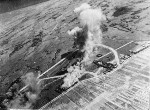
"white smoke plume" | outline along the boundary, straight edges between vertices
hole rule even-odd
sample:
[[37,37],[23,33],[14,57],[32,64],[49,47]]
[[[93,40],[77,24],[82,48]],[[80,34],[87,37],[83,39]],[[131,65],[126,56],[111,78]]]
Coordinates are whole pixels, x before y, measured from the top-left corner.
[[79,18],[81,28],[85,28],[87,25],[88,31],[88,37],[85,44],[84,48],[85,54],[85,56],[82,62],[84,62],[86,66],[87,65],[91,63],[92,63],[93,51],[96,46],[94,45],[99,44],[103,43],[102,42],[102,33],[100,28],[101,22],[101,21],[106,19],[102,12],[100,8],[96,9],[92,9],[90,5],[86,3],[84,3],[79,6],[80,7],[75,8],[74,12],[78,14],[79,14],[78,20]]
[[84,74],[85,70],[81,64],[81,63],[78,62],[76,65],[72,66],[71,66],[66,70],[68,71],[67,75],[64,79],[64,85],[63,83],[62,88],[66,88],[70,87],[76,82],[78,82],[79,78]]
[[100,74],[101,68],[99,68],[96,72],[92,72],[86,71],[82,62],[77,62],[77,64],[72,66],[71,66],[67,69],[68,73],[66,73],[66,76],[63,81],[64,81],[63,85],[60,87],[64,88],[68,88],[75,84],[75,83],[79,81],[79,77],[80,79],[83,75],[87,74],[90,74],[94,76],[94,77],[98,77],[99,72]]
[[[95,73],[93,72],[91,72],[85,71],[84,67],[92,63],[94,59],[94,56],[98,50],[97,46],[98,47],[101,47],[109,49],[115,55],[115,59],[118,65],[119,65],[119,58],[117,52],[112,48],[108,46],[102,44],[102,32],[100,28],[101,22],[105,20],[106,20],[106,18],[104,14],[102,12],[101,8],[93,9],[92,9],[90,5],[86,3],[84,3],[79,6],[80,7],[75,8],[74,12],[78,14],[79,14],[79,16],[78,18],[80,22],[80,27],[76,27],[70,31],[69,29],[68,34],[70,35],[77,36],[77,33],[80,32],[84,32],[84,29],[88,28],[87,29],[87,34],[84,34],[88,36],[87,37],[85,41],[85,44],[82,50],[80,50],[85,52],[84,57],[81,63],[79,63],[76,65],[70,67],[67,71],[68,71],[67,75],[64,79],[64,85],[63,83],[62,87],[69,87],[73,85],[74,83],[78,81],[81,76],[87,73],[94,75],[94,77],[97,77],[99,72],[101,71],[100,67]],[[82,68],[79,67],[82,65]],[[78,37],[82,37],[84,36],[80,36]]]
[[86,65],[87,65],[91,63],[92,63],[93,59],[92,59],[94,55],[94,52],[93,52],[95,45],[95,41],[94,43],[92,36],[91,38],[92,34],[90,33],[88,33],[88,39],[86,41],[84,48],[85,53],[84,58],[82,62]]
[[[91,63],[92,63],[92,58],[94,54],[94,48],[99,47],[97,46],[101,46],[108,49],[114,53],[117,64],[119,65],[119,58],[117,52],[112,48],[108,46],[103,45],[102,42],[102,32],[100,28],[101,22],[107,19],[106,18],[106,17],[102,12],[101,8],[92,9],[90,5],[86,3],[84,3],[79,6],[80,7],[75,8],[74,12],[78,14],[79,14],[78,20],[79,18],[81,28],[83,28],[84,29],[87,25],[88,31],[88,37],[85,44],[84,48],[85,54],[85,58],[84,56],[83,63],[84,61],[85,65],[87,65]],[[74,33],[76,33],[75,31]]]
[[82,28],[77,27],[73,28],[75,29],[69,30],[66,32],[71,36],[78,34],[76,33],[82,30]]
[[27,96],[29,99],[30,104],[31,103],[35,103],[35,101],[36,101],[38,97],[38,93],[27,92]]

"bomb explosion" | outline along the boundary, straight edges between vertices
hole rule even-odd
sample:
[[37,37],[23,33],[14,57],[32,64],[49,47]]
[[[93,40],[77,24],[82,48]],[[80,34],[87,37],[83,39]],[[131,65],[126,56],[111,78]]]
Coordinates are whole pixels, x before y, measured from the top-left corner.
[[112,48],[102,44],[102,33],[100,27],[102,19],[103,20],[105,20],[105,16],[103,15],[101,10],[100,8],[96,9],[92,9],[90,5],[86,3],[85,3],[75,9],[74,12],[78,14],[79,14],[80,27],[76,27],[73,29],[68,31],[69,36],[74,36],[76,41],[75,44],[79,50],[80,51],[84,53],[83,59],[75,64],[70,66],[71,67],[67,68],[67,73],[63,74],[65,75],[51,77],[41,78],[42,74],[35,75],[35,74],[31,72],[26,74],[26,75],[21,77],[21,80],[25,86],[25,87],[20,90],[16,90],[18,93],[15,92],[13,95],[11,90],[9,96],[13,98],[10,100],[7,99],[3,101],[4,105],[8,108],[15,109],[15,108],[19,109],[23,109],[32,108],[32,106],[36,101],[37,100],[42,89],[42,85],[43,81],[50,79],[57,78],[64,78],[63,81],[63,85],[62,83],[61,88],[68,88],[72,86],[77,82],[78,82],[81,77],[86,74],[90,74],[95,77],[97,77],[97,74],[101,71],[100,67],[96,72],[90,72],[86,70],[86,66],[87,67],[94,62],[94,56],[99,53],[98,47],[101,47],[106,48],[113,52],[115,56],[116,63],[119,65],[119,60],[117,52]]
[[[65,79],[64,80],[64,85],[61,87],[67,87],[73,85],[83,74],[88,73],[93,75],[96,77],[100,70],[97,70],[95,73],[91,72],[85,71],[85,67],[91,64],[94,60],[94,54],[95,56],[98,52],[98,47],[103,47],[108,49],[114,53],[116,62],[118,65],[120,64],[118,55],[116,51],[112,48],[108,46],[102,44],[102,33],[100,28],[101,22],[101,21],[106,20],[106,18],[103,14],[100,8],[96,9],[92,9],[90,5],[86,3],[84,3],[79,6],[80,7],[75,8],[74,12],[79,14],[80,26],[83,28],[76,27],[67,33],[70,35],[78,36],[77,35],[77,33],[82,31],[82,29],[85,31],[87,31],[86,37],[85,44],[82,49],[81,51],[84,51],[84,57],[82,61],[77,63],[79,64],[74,66],[73,66],[68,69],[68,73]],[[81,67],[78,66],[80,65]]]

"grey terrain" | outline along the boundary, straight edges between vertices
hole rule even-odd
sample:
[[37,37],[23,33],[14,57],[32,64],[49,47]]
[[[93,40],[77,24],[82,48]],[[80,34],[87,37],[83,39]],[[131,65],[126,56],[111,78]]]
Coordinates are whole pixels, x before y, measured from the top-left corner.
[[150,40],[150,0],[51,0],[39,4],[31,6],[21,9],[1,14],[0,15],[0,95],[4,94],[9,86],[16,78],[20,77],[30,71],[34,71],[35,72],[39,71],[43,72],[59,61],[61,59],[61,55],[74,49],[73,45],[74,43],[74,37],[67,34],[67,30],[71,29],[78,25],[79,22],[76,15],[73,12],[74,8],[78,6],[82,3],[87,2],[94,7],[101,7],[103,11],[107,18],[107,21],[103,22],[101,27],[103,32],[103,43],[116,49],[118,46],[130,41],[146,41]]

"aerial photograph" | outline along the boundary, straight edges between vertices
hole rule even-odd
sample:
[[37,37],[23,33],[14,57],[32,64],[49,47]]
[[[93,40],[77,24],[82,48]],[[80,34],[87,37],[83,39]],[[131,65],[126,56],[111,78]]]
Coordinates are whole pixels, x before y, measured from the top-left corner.
[[0,110],[150,110],[150,0],[0,0]]

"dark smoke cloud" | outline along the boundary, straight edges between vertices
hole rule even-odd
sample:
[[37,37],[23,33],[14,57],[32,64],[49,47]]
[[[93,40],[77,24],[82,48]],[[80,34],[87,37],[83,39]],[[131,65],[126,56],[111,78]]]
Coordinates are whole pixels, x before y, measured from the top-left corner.
[[88,34],[88,28],[86,25],[82,30],[82,31],[77,32],[77,34],[74,40],[74,46],[79,48],[81,50],[84,48],[86,41],[88,37],[87,32]]

